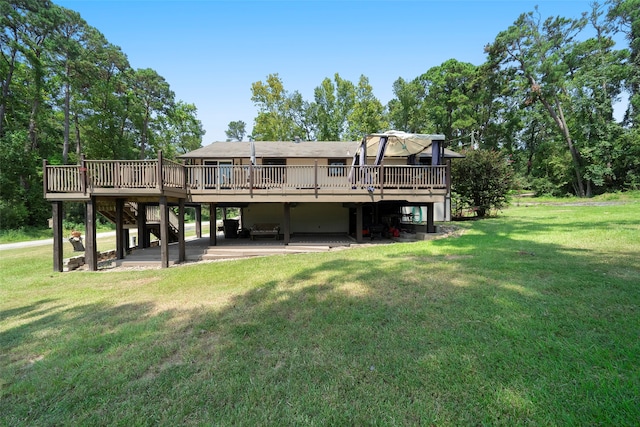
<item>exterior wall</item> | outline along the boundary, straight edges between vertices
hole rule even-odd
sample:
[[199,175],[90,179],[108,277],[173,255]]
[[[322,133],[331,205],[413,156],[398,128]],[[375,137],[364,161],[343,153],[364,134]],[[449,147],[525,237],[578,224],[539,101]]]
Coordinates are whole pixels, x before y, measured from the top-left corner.
[[[290,228],[290,233],[347,233],[349,229],[349,209],[342,206],[342,203],[298,203],[291,207],[290,212],[291,223]],[[276,223],[280,224],[281,230],[284,226],[284,208],[283,204],[277,203],[254,203],[243,209],[243,227],[249,228],[256,223]]]
[[[320,158],[316,159],[312,158],[286,158],[286,162],[287,166],[309,166],[314,164],[315,160],[318,160],[318,165],[323,166],[328,165],[329,158]],[[234,165],[250,165],[250,158],[242,158],[236,158],[232,159],[228,158],[216,158],[194,159],[193,163],[200,165],[204,163],[204,161],[220,161],[224,162],[233,161]],[[406,158],[385,158],[384,163],[386,165],[406,165],[407,161]],[[353,157],[344,155],[344,159],[348,168],[351,164]],[[264,159],[260,157],[256,159],[257,165],[261,165]],[[368,157],[367,164],[372,165],[374,158]]]
[[[287,158],[286,160],[287,166],[306,166],[313,165],[314,163],[314,159],[302,158]],[[321,165],[325,165],[327,164],[327,160],[325,159],[318,159],[318,164]]]
[[278,223],[283,230],[284,225],[284,206],[280,203],[252,203],[247,207],[243,208],[242,213],[243,227],[248,228],[257,223]]
[[291,233],[347,233],[349,230],[349,209],[338,203],[300,203],[291,208]]
[[[385,158],[384,161],[384,165],[389,166],[400,166],[407,165],[407,159],[405,158]],[[372,164],[373,160],[372,159],[368,159],[368,164]]]

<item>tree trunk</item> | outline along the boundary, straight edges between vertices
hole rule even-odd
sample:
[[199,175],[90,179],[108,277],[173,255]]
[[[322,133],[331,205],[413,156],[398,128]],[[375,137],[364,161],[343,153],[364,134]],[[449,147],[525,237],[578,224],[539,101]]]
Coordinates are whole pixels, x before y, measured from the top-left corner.
[[586,197],[581,171],[581,157],[574,144],[567,125],[560,102],[556,97],[554,100],[557,111],[554,108],[544,96],[539,96],[540,100],[548,111],[559,128],[568,147],[572,157],[573,165],[576,176],[576,181],[578,196],[581,197]]
[[2,83],[2,96],[0,99],[0,136],[4,136],[4,123],[8,99],[9,99],[9,90],[12,79],[13,73],[15,69],[15,62],[17,53],[17,49],[13,48],[11,52],[11,59],[8,66],[7,74],[5,78]]
[[37,150],[37,115],[39,108],[40,104],[38,100],[34,100],[32,106],[29,123],[28,130],[29,139],[30,145],[30,150],[35,151]]
[[79,159],[80,157],[82,152],[81,139],[79,122],[78,115],[74,113],[74,121],[76,149],[76,154]]
[[[70,86],[68,82],[64,86],[65,93],[64,106],[64,116],[63,139],[63,149],[62,156],[63,164],[67,164],[68,160],[70,141]],[[68,68],[67,70],[67,76],[68,74]]]

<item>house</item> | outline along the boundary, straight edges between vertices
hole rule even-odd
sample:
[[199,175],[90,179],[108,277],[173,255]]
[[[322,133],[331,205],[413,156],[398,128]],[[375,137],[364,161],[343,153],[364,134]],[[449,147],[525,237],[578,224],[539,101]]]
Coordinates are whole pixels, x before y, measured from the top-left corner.
[[[62,201],[85,202],[87,215],[85,256],[91,270],[97,269],[95,250],[95,220],[97,211],[110,218],[116,225],[118,259],[124,257],[128,244],[128,229],[138,228],[139,247],[148,247],[150,232],[160,236],[162,265],[168,266],[168,244],[172,238],[179,243],[180,261],[184,261],[184,207],[195,207],[198,225],[202,205],[208,205],[213,213],[218,208],[240,208],[243,232],[270,234],[287,244],[292,235],[308,233],[321,234],[349,234],[360,242],[370,233],[376,233],[404,222],[414,222],[410,216],[420,214],[426,232],[435,232],[434,221],[447,219],[450,196],[450,159],[462,156],[445,148],[443,135],[420,135],[391,132],[370,135],[357,142],[276,141],[272,142],[217,142],[180,156],[180,163],[163,159],[161,152],[155,160],[81,160],[80,165],[62,166],[44,165],[44,194],[52,204],[54,236],[54,270],[62,271]],[[211,232],[210,245],[216,245],[216,232]],[[168,206],[175,206],[177,213]]]

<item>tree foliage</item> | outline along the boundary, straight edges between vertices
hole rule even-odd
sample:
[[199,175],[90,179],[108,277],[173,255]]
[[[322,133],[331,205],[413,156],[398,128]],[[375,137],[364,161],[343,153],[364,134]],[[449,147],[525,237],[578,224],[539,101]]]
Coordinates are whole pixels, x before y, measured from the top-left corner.
[[119,47],[113,45],[96,29],[90,26],[75,12],[58,6],[47,0],[5,0],[0,2],[0,162],[0,228],[13,228],[28,225],[44,225],[50,213],[42,194],[42,159],[54,164],[76,163],[81,154],[93,159],[142,159],[155,155],[156,150],[162,149],[168,158],[200,146],[203,133],[195,105],[177,101],[167,82],[152,69],[133,70]]
[[[302,135],[311,140],[356,140],[364,134],[390,128],[409,132],[444,134],[449,147],[458,150],[469,148],[499,151],[506,155],[518,179],[513,181],[520,187],[544,194],[589,196],[601,192],[640,188],[640,170],[635,160],[640,137],[637,114],[640,109],[640,54],[640,6],[639,0],[609,0],[606,7],[596,2],[589,11],[577,12],[578,17],[544,16],[539,8],[523,13],[484,48],[488,59],[480,65],[461,62],[452,58],[410,80],[399,78],[392,84],[394,97],[384,106],[376,99],[365,75],[355,84],[337,74],[324,79],[314,91],[314,102],[304,102],[299,92],[287,93],[281,80],[254,83],[253,88],[270,88],[272,96],[253,97],[259,111],[253,131],[261,139],[291,139],[291,135]],[[625,120],[619,121],[614,114],[616,105],[628,98]],[[616,44],[620,34],[625,36],[628,46]],[[278,126],[288,132],[278,132]]]
[[509,192],[512,187],[513,171],[506,157],[498,151],[490,150],[466,150],[462,152],[466,157],[452,162],[451,174],[452,178],[452,190],[458,198],[459,209],[472,208],[478,217],[484,217],[493,209],[499,210],[506,206]]
[[252,137],[256,140],[269,141],[278,141],[293,140],[308,134],[303,126],[306,105],[302,101],[302,97],[298,92],[290,93],[285,90],[283,80],[276,74],[270,74],[265,82],[259,81],[251,85],[252,96],[251,100],[258,106],[258,115],[255,120]]
[[246,134],[246,122],[239,120],[241,121],[233,121],[228,124],[228,128],[225,132],[227,137],[227,141],[243,141]]
[[[605,5],[594,3],[589,11],[576,11],[577,17],[545,16],[539,8],[521,14],[486,47],[486,62],[475,65],[451,58],[411,79],[398,78],[393,84],[393,98],[385,106],[374,95],[374,89],[364,74],[354,83],[337,73],[320,81],[309,101],[298,91],[288,91],[278,74],[269,74],[265,81],[251,84],[252,99],[258,111],[249,138],[260,140],[357,140],[367,133],[395,129],[413,133],[444,133],[449,148],[487,150],[507,157],[518,186],[540,193],[589,195],[603,192],[640,188],[640,0],[607,0]],[[80,15],[45,0],[5,0],[0,2],[0,228],[42,224],[49,212],[42,195],[42,159],[54,164],[76,163],[81,154],[97,159],[144,159],[161,149],[168,158],[199,147],[204,134],[195,105],[176,100],[168,81],[151,69],[132,70],[125,53],[84,21]],[[226,138],[241,141],[247,134],[245,122],[230,122]],[[615,106],[626,107],[622,120],[615,116]],[[468,202],[480,206],[472,197]]]

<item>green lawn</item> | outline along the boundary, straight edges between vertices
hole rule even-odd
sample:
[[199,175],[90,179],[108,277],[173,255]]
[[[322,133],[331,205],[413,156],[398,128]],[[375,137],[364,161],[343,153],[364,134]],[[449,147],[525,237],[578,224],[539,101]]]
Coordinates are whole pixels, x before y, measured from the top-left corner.
[[183,266],[159,270],[52,273],[51,247],[0,252],[0,425],[432,425],[637,425],[640,413],[640,202],[636,197],[621,204],[582,206],[570,204],[525,205],[523,201],[492,219],[459,223],[457,236],[433,241],[368,247],[336,252],[280,256]]

